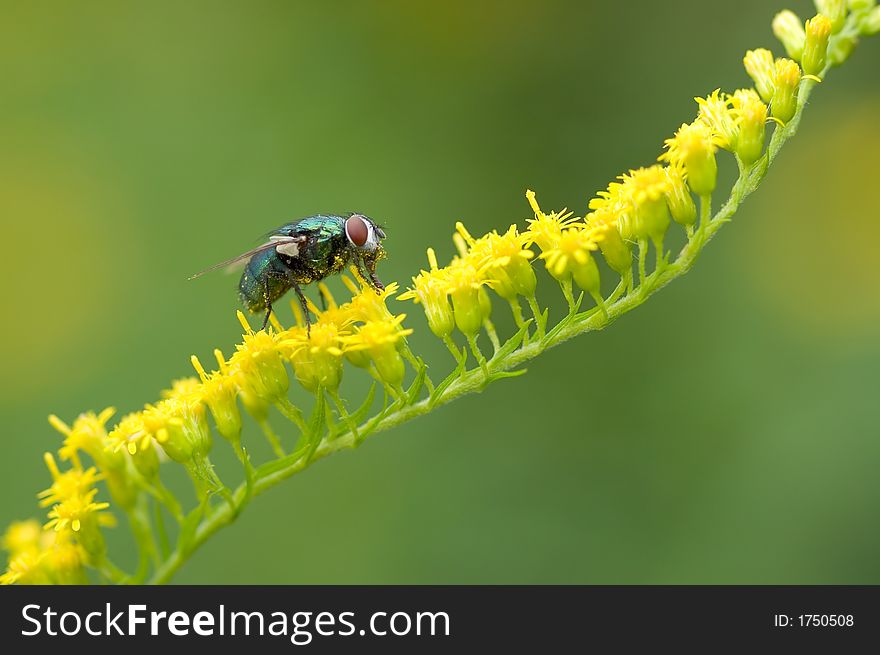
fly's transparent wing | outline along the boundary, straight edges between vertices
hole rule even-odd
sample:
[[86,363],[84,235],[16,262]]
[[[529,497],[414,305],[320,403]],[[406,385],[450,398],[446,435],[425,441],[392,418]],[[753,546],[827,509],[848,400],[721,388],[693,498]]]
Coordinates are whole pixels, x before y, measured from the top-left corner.
[[220,269],[229,268],[247,260],[256,255],[274,248],[280,248],[282,252],[289,253],[296,250],[298,245],[306,239],[301,236],[286,236],[276,235],[269,237],[269,241],[234,258],[219,263],[209,267],[189,277],[189,281],[195,279],[207,273]]

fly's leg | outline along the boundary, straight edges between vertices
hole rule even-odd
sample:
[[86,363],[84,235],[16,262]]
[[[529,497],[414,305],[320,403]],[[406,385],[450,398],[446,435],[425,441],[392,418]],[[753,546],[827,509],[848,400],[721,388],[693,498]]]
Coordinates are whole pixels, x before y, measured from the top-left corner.
[[291,280],[292,286],[299,298],[307,330],[307,334],[310,335],[310,325],[311,327],[310,313],[305,295],[303,293],[299,284]]
[[311,319],[307,300],[293,271],[288,271],[286,278],[286,282],[294,289],[299,299],[307,330],[307,334],[310,335]]
[[378,278],[373,268],[368,265],[360,258],[357,263],[358,270],[363,279],[367,281],[376,291],[378,293],[384,290],[385,286]]
[[265,330],[269,321],[270,317],[272,313],[272,305],[269,293],[269,289],[268,280],[264,285],[264,301],[267,309],[265,317],[261,329]]

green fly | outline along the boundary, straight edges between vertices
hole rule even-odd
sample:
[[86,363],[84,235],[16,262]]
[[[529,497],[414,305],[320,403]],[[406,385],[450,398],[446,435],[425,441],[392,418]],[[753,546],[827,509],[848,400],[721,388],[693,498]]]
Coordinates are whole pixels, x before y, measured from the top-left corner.
[[345,216],[333,215],[314,215],[283,225],[266,235],[267,242],[234,258],[211,267],[191,277],[193,279],[213,270],[230,266],[243,261],[247,261],[239,285],[240,299],[247,309],[254,313],[266,311],[263,326],[264,330],[272,313],[272,305],[292,288],[298,296],[308,328],[310,328],[309,308],[301,286],[322,280],[341,271],[349,264],[353,264],[361,276],[378,292],[385,288],[376,275],[376,263],[386,255],[379,241],[387,236],[380,226],[363,214],[353,213]]

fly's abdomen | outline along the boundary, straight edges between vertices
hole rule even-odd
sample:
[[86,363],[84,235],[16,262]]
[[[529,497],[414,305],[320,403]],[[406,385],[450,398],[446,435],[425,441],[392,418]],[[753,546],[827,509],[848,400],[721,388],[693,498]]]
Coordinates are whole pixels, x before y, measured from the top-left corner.
[[239,285],[240,298],[248,310],[252,312],[258,312],[267,309],[267,302],[272,303],[285,294],[290,287],[287,268],[273,249],[256,255],[249,260],[242,275]]

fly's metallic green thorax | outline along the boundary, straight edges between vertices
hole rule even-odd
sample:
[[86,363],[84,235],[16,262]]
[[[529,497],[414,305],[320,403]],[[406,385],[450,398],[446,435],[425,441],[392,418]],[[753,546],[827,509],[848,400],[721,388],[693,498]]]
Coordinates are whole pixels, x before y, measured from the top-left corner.
[[349,265],[356,266],[361,276],[379,291],[384,287],[375,274],[376,263],[386,255],[379,241],[385,237],[384,231],[370,219],[360,214],[343,215],[315,215],[284,225],[271,232],[266,243],[238,258],[248,259],[239,284],[240,297],[244,305],[252,312],[266,312],[266,322],[271,312],[272,304],[293,288],[299,296],[307,322],[309,316],[306,302],[300,287],[340,272]]

